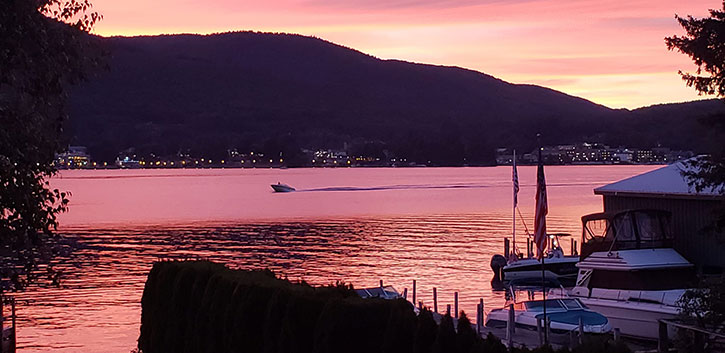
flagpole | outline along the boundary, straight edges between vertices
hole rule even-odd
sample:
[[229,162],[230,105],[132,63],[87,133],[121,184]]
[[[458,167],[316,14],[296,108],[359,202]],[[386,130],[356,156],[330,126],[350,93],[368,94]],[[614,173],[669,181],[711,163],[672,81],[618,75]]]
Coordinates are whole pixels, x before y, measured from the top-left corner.
[[513,178],[512,182],[514,183],[513,188],[513,207],[512,212],[513,216],[512,227],[512,243],[513,247],[512,248],[515,256],[516,242],[516,217],[517,195],[517,184],[516,186],[517,181],[516,160],[516,152],[514,148],[513,153]]
[[[545,272],[545,256],[544,252],[540,248],[541,265],[542,283],[543,305],[544,332],[544,344],[547,345],[548,343],[548,324],[546,308],[546,295]],[[538,159],[539,167],[543,175],[543,163],[541,150],[542,150],[540,139],[540,134],[537,134],[538,145]],[[548,236],[544,230],[543,234],[545,242],[548,242]],[[538,174],[537,176],[537,182],[538,180]],[[546,247],[544,245],[544,250]],[[537,188],[539,187],[537,184]]]
[[534,228],[534,242],[537,244],[538,256],[541,262],[541,268],[543,303],[544,335],[544,344],[548,345],[548,323],[546,311],[546,290],[545,267],[545,253],[548,243],[548,236],[546,232],[546,216],[548,212],[548,204],[546,192],[546,186],[543,161],[542,156],[542,149],[540,139],[540,134],[537,134],[538,154],[537,179],[536,206]]

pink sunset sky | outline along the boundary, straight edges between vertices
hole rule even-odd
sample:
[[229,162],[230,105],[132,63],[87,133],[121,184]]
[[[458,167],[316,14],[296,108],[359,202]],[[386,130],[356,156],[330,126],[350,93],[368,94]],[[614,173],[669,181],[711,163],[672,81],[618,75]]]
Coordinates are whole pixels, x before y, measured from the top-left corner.
[[633,108],[660,103],[687,101],[702,98],[684,84],[677,73],[678,69],[693,71],[694,66],[686,55],[667,51],[663,37],[684,33],[674,18],[675,14],[703,17],[709,8],[722,8],[722,2],[710,0],[459,0],[298,0],[260,1],[205,0],[94,0],[94,9],[105,16],[94,31],[103,36],[175,33],[209,33],[242,30],[296,33],[319,37],[382,58],[463,67],[483,72],[513,83],[531,83],[555,89],[615,108]]

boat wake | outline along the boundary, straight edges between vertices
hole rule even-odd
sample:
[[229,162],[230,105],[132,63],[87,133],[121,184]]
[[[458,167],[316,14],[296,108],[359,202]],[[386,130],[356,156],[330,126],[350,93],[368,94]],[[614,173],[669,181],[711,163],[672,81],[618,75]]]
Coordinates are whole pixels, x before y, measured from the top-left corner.
[[492,187],[493,185],[460,184],[454,185],[395,185],[381,186],[361,187],[347,186],[329,187],[298,190],[298,192],[329,192],[352,191],[373,191],[396,190],[409,190],[432,189],[461,189],[484,188]]

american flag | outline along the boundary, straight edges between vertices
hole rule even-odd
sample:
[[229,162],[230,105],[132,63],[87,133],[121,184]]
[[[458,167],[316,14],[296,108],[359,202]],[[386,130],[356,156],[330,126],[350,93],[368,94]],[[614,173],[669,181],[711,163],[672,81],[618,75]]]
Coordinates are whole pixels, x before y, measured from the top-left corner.
[[537,244],[539,260],[542,258],[547,245],[546,224],[546,216],[548,213],[548,209],[546,189],[545,178],[542,158],[541,157],[541,150],[539,150],[539,155],[537,175],[536,206],[534,228],[534,242]]
[[519,184],[517,171],[516,164],[516,153],[514,150],[513,155],[513,170],[512,174],[513,186],[513,207],[516,208],[517,206],[517,197],[519,190]]

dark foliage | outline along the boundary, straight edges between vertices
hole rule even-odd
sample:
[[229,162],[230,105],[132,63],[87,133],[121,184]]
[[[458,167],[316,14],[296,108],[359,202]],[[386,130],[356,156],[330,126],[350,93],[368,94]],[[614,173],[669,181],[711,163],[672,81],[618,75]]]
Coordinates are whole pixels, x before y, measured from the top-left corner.
[[715,330],[725,325],[725,284],[721,281],[711,281],[712,283],[706,281],[702,283],[702,288],[690,290],[684,293],[677,303],[680,308],[680,318],[686,321],[690,321],[694,320],[694,323],[702,327]]
[[631,349],[621,341],[614,341],[608,337],[586,336],[585,335],[583,343],[572,350],[572,353],[631,353]]
[[433,345],[433,353],[453,353],[457,352],[456,341],[456,333],[452,318],[450,313],[446,313],[442,318],[439,326],[437,335]]
[[457,325],[456,344],[456,348],[458,352],[462,353],[466,353],[470,352],[477,339],[479,338],[478,334],[475,332],[471,323],[464,312],[461,312]]
[[[665,38],[668,49],[678,51],[689,56],[697,67],[695,74],[679,72],[687,85],[695,88],[699,93],[725,97],[725,0],[721,9],[711,9],[709,17],[701,18],[674,16],[686,32],[684,36],[673,36]],[[712,190],[725,196],[725,113],[719,112],[700,119],[702,126],[707,132],[700,134],[701,139],[708,142],[708,155],[699,157],[689,162],[690,168],[682,173],[697,191]],[[725,201],[714,226],[718,232],[725,229]],[[725,107],[725,99],[719,99],[720,103]]]
[[[468,353],[507,353],[507,348],[495,337],[490,335],[484,339],[477,335],[466,315],[462,313],[456,330],[450,314],[443,316],[439,327],[428,309],[424,309],[416,316],[410,303],[404,300],[361,299],[347,286],[312,287],[303,283],[293,283],[277,278],[271,271],[233,271],[222,265],[204,261],[172,262],[156,262],[148,276],[142,299],[141,329],[138,344],[139,350],[147,353],[164,352],[261,352],[270,353],[295,352],[302,353],[349,352],[372,353],[376,352],[417,353],[425,352]],[[607,340],[591,340],[573,352],[629,352],[627,348]],[[522,353],[531,352],[554,353],[549,346],[531,351],[525,348],[513,350]],[[567,349],[556,353],[569,353]]]
[[24,282],[15,269],[21,268],[21,275],[26,276],[41,262],[47,262],[56,252],[49,242],[57,225],[56,215],[67,209],[68,193],[50,188],[48,180],[56,171],[52,163],[55,154],[64,148],[62,136],[66,115],[67,87],[84,79],[89,69],[98,65],[101,57],[98,48],[87,33],[101,16],[90,11],[90,3],[86,0],[10,0],[0,2],[0,254],[3,275],[16,279],[16,288]]
[[413,351],[416,353],[431,353],[433,345],[435,341],[438,330],[438,326],[434,319],[431,310],[424,308],[419,312],[416,328],[414,339],[414,347]]
[[693,87],[699,92],[712,95],[725,96],[725,1],[721,10],[711,9],[709,17],[705,18],[681,17],[676,14],[675,18],[686,31],[686,36],[674,36],[665,38],[666,46],[671,50],[675,49],[684,54],[690,56],[697,67],[695,74],[680,72],[681,76],[688,86]]

